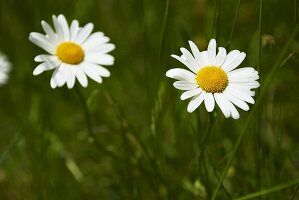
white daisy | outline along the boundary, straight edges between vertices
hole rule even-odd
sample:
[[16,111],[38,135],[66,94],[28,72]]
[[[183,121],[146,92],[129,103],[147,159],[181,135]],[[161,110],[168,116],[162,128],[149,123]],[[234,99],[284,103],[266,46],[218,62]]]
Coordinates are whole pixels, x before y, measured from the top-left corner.
[[216,53],[216,42],[213,38],[209,43],[207,51],[200,52],[196,45],[192,41],[188,41],[191,48],[192,54],[186,48],[181,48],[182,56],[171,55],[190,69],[188,70],[180,68],[169,69],[165,76],[179,80],[173,83],[175,88],[186,91],[181,96],[181,101],[192,97],[186,110],[191,113],[204,102],[207,111],[211,112],[214,110],[216,102],[226,118],[232,117],[237,120],[240,116],[235,106],[247,111],[250,109],[247,103],[254,104],[254,99],[252,98],[255,94],[255,92],[251,90],[260,86],[258,81],[259,77],[258,73],[253,67],[247,67],[236,69],[242,62],[245,58],[246,54],[237,50],[233,50],[227,54],[225,48],[219,47],[218,53]]
[[102,77],[110,77],[110,71],[100,65],[112,65],[114,62],[114,57],[106,53],[111,51],[115,48],[114,44],[108,43],[110,39],[101,32],[91,33],[93,29],[93,23],[88,23],[83,27],[79,27],[79,24],[77,20],[73,20],[70,26],[70,28],[64,16],[60,15],[57,17],[53,15],[54,30],[44,21],[40,22],[46,35],[34,32],[30,33],[29,40],[49,53],[36,56],[34,60],[40,63],[33,72],[34,75],[38,75],[45,71],[55,69],[50,82],[52,88],[60,87],[67,83],[68,88],[73,88],[76,78],[83,87],[87,87],[88,83],[87,76],[100,84],[102,81]]
[[6,56],[1,53],[0,54],[0,85],[2,85],[6,83],[8,79],[8,74],[11,69],[11,63],[7,60]]

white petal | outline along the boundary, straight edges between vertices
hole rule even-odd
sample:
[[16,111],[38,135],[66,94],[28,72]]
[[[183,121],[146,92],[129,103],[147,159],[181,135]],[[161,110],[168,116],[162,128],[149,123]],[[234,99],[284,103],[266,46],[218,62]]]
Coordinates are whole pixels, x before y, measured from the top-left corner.
[[58,57],[53,55],[42,54],[37,56],[34,58],[35,63],[36,62],[49,62],[47,61],[53,62],[58,61]]
[[70,27],[70,41],[74,41],[79,31],[79,22],[77,20],[73,20]]
[[207,92],[203,91],[198,95],[194,96],[191,100],[188,105],[187,110],[190,114],[192,112],[197,108],[198,108],[205,98],[206,93]]
[[234,69],[240,65],[243,61],[245,59],[246,55],[244,52],[241,52],[240,54],[233,59],[232,58],[231,62],[227,62],[226,60],[222,67],[226,72],[228,72]]
[[57,65],[53,65],[53,63],[49,62],[45,62],[40,64],[34,69],[33,74],[34,75],[38,75],[45,71],[54,69],[59,66]]
[[251,96],[255,96],[255,92],[251,90],[253,88],[246,86],[241,85],[238,83],[239,84],[231,83],[230,82],[230,86],[238,89],[241,91],[242,91],[250,95]]
[[208,66],[212,65],[209,60],[209,58],[208,51],[202,51],[201,54],[205,64],[203,65]]
[[258,80],[259,78],[258,74],[244,74],[244,75],[240,73],[229,74],[228,72],[228,78],[230,82],[250,82]]
[[57,38],[58,41],[61,42],[63,41],[63,33],[61,29],[61,25],[60,27],[57,17],[54,15],[53,14],[52,18],[56,34]]
[[99,53],[104,54],[108,53],[113,50],[115,49],[115,45],[113,44],[107,43],[109,44],[101,44],[91,48],[87,47],[89,48],[83,49],[86,51],[84,52],[93,53]]
[[96,64],[87,62],[86,61],[83,63],[81,64],[84,65],[84,66],[92,69],[93,72],[94,70],[94,72],[102,77],[109,77],[110,75],[109,69],[108,71],[106,68]]
[[241,86],[252,88],[258,88],[260,86],[259,82],[255,81],[252,81],[248,82],[236,82],[238,83],[234,82],[231,84],[235,84]]
[[191,49],[196,61],[197,61],[198,64],[200,68],[204,66],[205,64],[201,54],[197,46],[191,41],[189,41],[189,44]]
[[180,48],[181,51],[183,55],[186,59],[189,64],[189,65],[186,66],[189,67],[191,71],[194,71],[192,72],[197,73],[200,68],[199,64],[198,63],[193,56],[188,50],[184,48]]
[[208,46],[208,52],[209,62],[212,66],[213,65],[215,64],[216,52],[216,41],[215,39],[211,39]]
[[50,82],[51,87],[54,89],[56,88],[58,84],[56,80],[56,76],[58,71],[58,68],[55,68],[57,69],[53,72]]
[[230,75],[233,76],[245,76],[258,75],[258,73],[254,68],[250,67],[242,67],[244,68],[235,69],[227,73]]
[[86,40],[82,45],[83,48],[86,49],[91,49],[95,47],[106,43],[109,42],[110,39],[108,37],[104,36],[105,35],[101,32],[94,32],[96,33],[92,33]]
[[225,103],[225,100],[222,99],[225,98],[222,93],[216,93],[214,94],[215,100],[216,102],[226,118],[229,118],[230,116],[230,111]]
[[85,60],[92,63],[103,65],[113,65],[114,63],[114,57],[110,55],[106,54],[88,54],[87,56],[86,54]]
[[197,89],[189,90],[183,93],[180,97],[181,100],[185,100],[199,94],[203,91],[201,88],[195,88]]
[[194,83],[191,83],[187,81],[177,81],[173,83],[173,86],[178,89],[181,90],[190,90],[198,88],[198,85]]
[[73,71],[73,66],[68,66],[71,68],[68,70],[67,81],[66,79],[67,83],[67,87],[70,89],[74,87],[75,82],[75,78],[76,78],[74,70]]
[[175,68],[171,69],[166,72],[166,76],[172,78],[179,80],[182,80],[196,83],[196,75],[193,73],[187,70],[179,68]]
[[100,74],[96,73],[98,72],[96,71],[91,67],[87,66],[89,65],[83,64],[82,63],[81,67],[84,71],[86,75],[95,81],[99,83],[102,83],[102,77],[101,79]]
[[86,40],[91,33],[93,29],[94,25],[91,23],[89,23],[83,27],[79,32],[75,40],[76,43],[81,44]]
[[70,70],[66,69],[70,67],[69,66],[65,66],[65,65],[63,62],[59,68],[60,74],[60,78],[59,76],[60,80],[58,82],[58,86],[61,87],[66,83],[68,76],[68,71]]
[[74,70],[75,75],[80,83],[83,87],[87,87],[88,83],[88,82],[87,78],[85,74],[82,70],[81,68],[77,67],[75,67]]
[[49,38],[51,42],[52,42],[56,45],[58,44],[57,37],[55,33],[48,23],[44,21],[42,21],[41,24],[43,28],[43,29]]
[[[61,87],[66,81],[66,73],[64,68],[64,64],[62,63],[54,72],[51,79],[51,84],[52,88],[55,88],[56,86]],[[53,83],[53,87],[52,85]]]
[[221,66],[224,62],[226,58],[226,49],[222,47],[219,47],[219,51],[215,59],[215,66]]
[[100,76],[105,77],[109,77],[110,76],[110,72],[104,67],[98,65],[94,65],[94,66],[93,70],[97,72]]
[[58,22],[60,26],[61,32],[62,30],[63,37],[65,41],[69,41],[70,37],[70,33],[68,24],[65,17],[63,16],[65,15],[59,15],[58,18]]
[[231,115],[233,119],[239,119],[240,116],[239,113],[235,107],[225,96],[225,95],[222,94],[222,100],[223,102],[229,110],[230,111],[230,115]]
[[234,94],[233,95],[241,100],[245,101],[249,103],[254,104],[255,101],[254,100],[251,96],[249,92],[247,91],[240,90],[240,89],[231,85],[228,85],[226,89],[230,94]]
[[230,64],[240,55],[240,51],[236,50],[234,50],[228,53],[224,62],[222,66],[221,66],[224,70],[229,67]]
[[38,46],[46,51],[51,54],[55,54],[55,52],[56,48],[55,48],[54,44],[51,43],[48,38],[47,38],[43,35],[39,33],[32,32],[29,36],[29,40]]
[[239,99],[229,92],[230,91],[225,90],[223,93],[227,99],[237,106],[243,110],[248,111],[249,109],[249,107],[247,103],[242,100]]
[[212,93],[207,93],[205,97],[204,103],[206,108],[208,112],[212,112],[214,108],[215,104],[214,98]]
[[196,73],[198,72],[193,72],[195,71],[191,70],[195,68],[188,62],[184,56],[181,57],[176,55],[172,55],[170,56],[176,59],[182,63],[192,71],[192,72]]

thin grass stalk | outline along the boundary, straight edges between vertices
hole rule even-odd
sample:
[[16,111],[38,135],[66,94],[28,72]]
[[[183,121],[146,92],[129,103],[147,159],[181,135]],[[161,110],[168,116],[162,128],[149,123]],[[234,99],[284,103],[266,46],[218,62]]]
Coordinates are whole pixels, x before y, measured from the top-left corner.
[[219,3],[220,5],[220,0],[216,0],[215,4],[214,13],[213,23],[211,32],[210,37],[210,38],[214,37],[214,32],[216,29],[216,36],[215,34],[216,40],[217,41],[218,41],[218,37],[217,39],[218,33],[217,35],[218,31],[219,19],[220,12],[220,8],[218,7],[220,7]]
[[[261,106],[259,103],[257,106],[257,150],[257,154],[256,173],[256,180],[259,191],[261,188],[261,162],[262,158],[261,149],[261,125]],[[262,82],[261,78],[262,76],[260,68],[262,63],[262,25],[263,5],[263,0],[260,0],[259,15],[259,28],[258,26],[259,42],[258,61],[257,71],[259,72],[260,78],[260,83]],[[257,90],[257,98],[259,97],[261,88],[259,87]]]
[[230,48],[231,42],[235,28],[236,22],[238,18],[241,4],[242,0],[238,0],[237,7],[235,14],[235,15],[232,27],[229,38],[228,42],[226,48],[227,46],[228,51]]
[[164,49],[165,33],[168,19],[169,13],[170,0],[166,0],[166,4],[164,14],[162,26],[160,37],[159,48],[158,57],[158,61],[157,66],[160,66],[161,64],[162,58],[162,54]]
[[298,1],[296,0],[294,0],[294,10],[295,22],[298,26],[299,22],[299,18],[298,7]]
[[247,195],[236,199],[234,200],[243,200],[252,199],[258,197],[259,197],[275,192],[285,189],[295,186],[299,184],[299,179],[297,179],[292,181],[291,181],[287,183],[282,184],[268,189],[264,189],[264,190]]
[[[220,179],[220,178],[217,172],[214,164],[210,158],[209,154],[208,153],[207,151],[207,159],[209,162],[215,176],[218,182]],[[231,195],[222,183],[221,187],[225,193],[228,199],[231,200],[232,200],[232,196]]]

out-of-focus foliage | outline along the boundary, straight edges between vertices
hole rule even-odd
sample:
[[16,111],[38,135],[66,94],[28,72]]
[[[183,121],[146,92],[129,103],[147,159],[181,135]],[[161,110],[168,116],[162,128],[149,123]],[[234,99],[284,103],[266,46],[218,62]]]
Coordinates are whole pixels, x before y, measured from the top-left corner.
[[[201,49],[205,49],[208,41],[214,36],[220,46],[227,46],[237,7],[237,0],[219,0],[215,10],[217,0],[170,0],[168,14],[166,12],[167,0],[64,0],[60,1],[48,0],[0,0],[0,51],[7,54],[14,67],[8,83],[0,88],[0,199],[19,200],[64,199],[209,199],[218,182],[219,178],[239,134],[250,112],[240,111],[241,120],[226,119],[218,112],[206,144],[202,163],[198,164],[199,147],[196,139],[201,138],[209,123],[209,114],[202,108],[191,114],[186,112],[187,102],[179,100],[180,92],[172,87],[172,81],[165,78],[165,73],[169,68],[183,65],[170,57],[170,54],[179,54],[179,48],[188,46],[188,40],[193,40]],[[299,70],[298,39],[287,52],[292,55],[276,75],[261,102],[261,116],[260,141],[257,132],[257,114],[250,125],[224,182],[225,190],[221,189],[218,199],[230,199],[290,181],[299,176],[299,110],[298,106],[299,98]],[[96,84],[90,80],[88,88],[80,88],[87,100],[93,131],[102,148],[98,148],[89,138],[82,105],[75,90],[68,90],[66,87],[52,90],[49,83],[52,72],[46,72],[36,78],[31,74],[36,64],[32,59],[43,51],[28,41],[29,32],[42,32],[41,19],[50,22],[53,14],[64,14],[68,20],[78,19],[81,25],[91,22],[95,25],[94,31],[102,31],[110,37],[116,48],[112,53],[116,59],[115,66],[108,67],[112,75],[104,80],[103,84]],[[264,0],[262,22],[262,63],[260,67],[260,74],[262,86],[277,59],[296,24],[296,1],[286,0]],[[247,57],[241,66],[258,67],[259,37],[258,32],[259,0],[243,0],[229,49],[238,49],[247,53]],[[296,198],[296,186],[267,196],[263,199],[278,200]],[[166,15],[167,19],[166,27],[163,24]]]

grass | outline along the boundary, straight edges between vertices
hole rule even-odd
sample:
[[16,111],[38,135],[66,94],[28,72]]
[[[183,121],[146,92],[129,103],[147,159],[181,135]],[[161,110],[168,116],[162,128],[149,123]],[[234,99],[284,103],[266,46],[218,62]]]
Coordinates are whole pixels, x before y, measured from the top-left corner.
[[[29,0],[23,1],[0,0],[0,51],[8,56],[14,67],[8,83],[0,88],[0,199],[39,199],[188,199],[267,199],[276,200],[287,199],[294,200],[299,198],[298,183],[299,150],[298,145],[299,116],[298,101],[298,49],[298,1],[218,0],[209,1],[199,0],[152,0],[134,1],[98,0],[59,1],[49,0]],[[179,47],[188,47],[188,40],[194,41],[201,49],[205,49],[211,37],[217,38],[217,45],[246,52],[247,56],[241,66],[251,66],[259,70],[261,86],[255,98],[256,102],[248,112],[240,111],[240,120],[225,119],[219,108],[210,116],[202,106],[190,115],[186,110],[188,103],[179,99],[181,92],[172,87],[172,82],[164,74],[169,68],[183,66],[169,56],[179,53]],[[104,79],[103,84],[96,84],[90,80],[88,88],[77,87],[69,91],[66,87],[52,90],[49,83],[52,72],[46,72],[36,77],[31,75],[36,64],[33,59],[41,50],[29,42],[28,37],[31,31],[42,32],[40,20],[51,21],[51,14],[64,14],[69,20],[77,18],[81,25],[92,21],[95,25],[95,31],[103,31],[117,47],[112,53],[116,60],[115,65],[110,67],[111,77]]]

